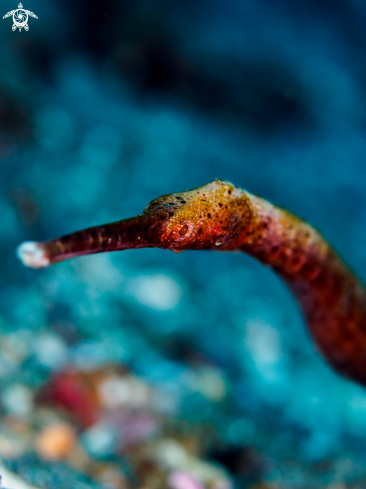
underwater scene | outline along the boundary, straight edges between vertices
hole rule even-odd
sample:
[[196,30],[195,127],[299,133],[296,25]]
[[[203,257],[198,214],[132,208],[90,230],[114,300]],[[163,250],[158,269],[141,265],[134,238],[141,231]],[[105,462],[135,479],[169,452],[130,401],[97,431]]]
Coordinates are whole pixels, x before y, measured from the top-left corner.
[[[305,316],[286,282],[272,269],[246,253],[241,245],[225,251],[225,239],[189,249],[135,245],[122,251],[91,254],[38,269],[23,266],[16,251],[21,242],[43,242],[84,229],[141,215],[149,203],[160,196],[188,191],[217,180],[226,181],[295,214],[319,231],[364,284],[366,273],[366,0],[202,0],[198,1],[136,0],[73,1],[3,0],[0,24],[0,474],[5,489],[366,489],[366,391],[359,380],[354,381],[336,372],[310,336]],[[362,342],[350,333],[349,341],[363,362]],[[181,221],[178,240],[191,232],[189,221]],[[333,325],[322,334],[328,341]],[[351,293],[346,280],[342,295]],[[327,293],[326,282],[317,295]]]

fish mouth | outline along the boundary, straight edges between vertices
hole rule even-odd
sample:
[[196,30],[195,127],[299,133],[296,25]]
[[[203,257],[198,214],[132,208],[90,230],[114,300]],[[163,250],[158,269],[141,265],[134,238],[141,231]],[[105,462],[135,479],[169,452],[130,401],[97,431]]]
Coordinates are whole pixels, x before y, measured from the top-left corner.
[[18,257],[22,262],[26,266],[37,269],[38,268],[44,268],[50,266],[50,260],[45,249],[43,249],[42,245],[43,244],[31,241],[27,241],[18,246],[16,253]]

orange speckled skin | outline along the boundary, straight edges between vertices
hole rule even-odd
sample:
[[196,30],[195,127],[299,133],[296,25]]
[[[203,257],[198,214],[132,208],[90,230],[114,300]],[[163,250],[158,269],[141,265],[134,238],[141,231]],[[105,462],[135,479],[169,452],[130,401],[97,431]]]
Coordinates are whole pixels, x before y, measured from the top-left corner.
[[52,263],[86,254],[135,248],[158,247],[175,251],[207,249],[224,251],[239,250],[246,252],[273,269],[284,279],[298,300],[313,338],[327,361],[341,374],[366,386],[366,292],[363,286],[330,246],[314,228],[286,211],[272,205],[266,201],[234,186],[228,182],[216,180],[202,187],[190,191],[163,196],[151,202],[141,216],[87,229],[68,236],[40,244]]

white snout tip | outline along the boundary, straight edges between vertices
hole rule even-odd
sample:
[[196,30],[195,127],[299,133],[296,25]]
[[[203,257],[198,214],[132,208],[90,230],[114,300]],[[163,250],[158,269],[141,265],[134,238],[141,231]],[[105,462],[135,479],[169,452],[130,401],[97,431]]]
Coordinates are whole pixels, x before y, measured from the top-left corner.
[[16,253],[18,257],[22,262],[25,265],[32,268],[41,268],[46,267],[50,265],[50,261],[45,252],[40,245],[36,242],[29,241],[23,243],[17,248]]

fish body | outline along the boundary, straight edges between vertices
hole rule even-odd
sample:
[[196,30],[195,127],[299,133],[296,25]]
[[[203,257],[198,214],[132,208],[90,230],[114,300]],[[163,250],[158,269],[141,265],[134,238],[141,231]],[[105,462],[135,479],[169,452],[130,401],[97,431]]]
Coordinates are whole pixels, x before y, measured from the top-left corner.
[[254,257],[280,275],[292,291],[300,306],[312,337],[323,356],[336,371],[358,383],[366,385],[366,289],[319,232],[307,223],[288,212],[226,181],[216,180],[199,188],[189,191],[164,195],[152,201],[140,216],[82,230],[63,237],[44,242],[25,242],[18,249],[18,255],[25,265],[38,268],[82,255],[138,248],[154,247],[171,250],[177,253],[188,250],[242,251]]

